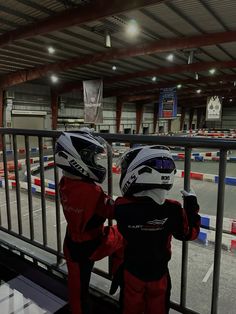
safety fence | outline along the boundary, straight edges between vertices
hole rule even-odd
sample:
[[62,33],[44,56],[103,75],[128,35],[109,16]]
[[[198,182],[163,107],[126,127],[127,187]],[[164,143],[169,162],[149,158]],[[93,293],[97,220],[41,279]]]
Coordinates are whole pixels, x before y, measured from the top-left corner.
[[[2,128],[0,131],[3,147],[0,157],[3,166],[4,180],[2,184],[4,188],[6,212],[6,223],[3,223],[4,217],[0,215],[0,230],[5,233],[17,238],[54,255],[57,259],[57,265],[53,265],[54,271],[60,271],[59,266],[63,257],[62,250],[62,221],[58,188],[58,184],[59,176],[57,168],[53,165],[54,159],[53,151],[56,139],[60,133],[56,131],[41,131],[17,129],[6,129]],[[217,198],[217,210],[216,219],[213,226],[209,224],[205,227],[208,229],[214,228],[215,234],[214,266],[213,275],[212,292],[211,313],[218,314],[218,302],[222,239],[224,211],[224,204],[226,177],[227,152],[231,150],[236,150],[236,141],[230,140],[202,138],[188,137],[152,136],[138,135],[108,134],[100,134],[110,143],[128,143],[129,146],[139,143],[146,144],[155,144],[166,145],[172,147],[184,147],[184,154],[182,155],[184,160],[184,171],[180,173],[184,180],[184,190],[190,190],[192,148],[212,148],[218,150],[219,164],[219,172],[217,178],[218,189]],[[183,241],[182,248],[181,281],[180,303],[171,302],[172,308],[182,313],[198,313],[187,307],[187,281],[188,273],[187,269],[188,265],[188,243]],[[47,212],[47,208],[45,195],[52,186],[49,187],[49,183],[45,178],[45,162],[49,166],[53,166],[54,176],[54,195],[55,233],[56,245],[52,245],[50,229]],[[36,188],[40,188],[40,192],[39,196],[40,204],[41,221],[40,225],[35,226],[34,218],[33,193]],[[108,152],[107,167],[108,171],[107,182],[107,188],[108,194],[113,195],[112,151],[108,146]],[[9,179],[8,164],[10,160],[14,166],[14,183],[15,193],[16,213],[13,213],[10,193],[11,179]],[[27,201],[27,213],[22,211],[23,207],[21,195],[21,174],[19,170],[19,161],[23,161],[23,173],[26,178],[25,182]],[[51,140],[52,144],[50,160],[47,159],[48,151],[44,144],[44,138]],[[24,137],[25,146],[22,151],[19,151],[17,140],[19,136]],[[32,163],[38,163],[37,168],[39,172],[40,176],[36,178],[32,176]],[[95,273],[101,276],[110,279],[110,272],[105,272],[99,269],[94,269]],[[37,138],[38,146],[33,152],[30,146],[31,138]],[[12,144],[11,153],[5,142],[9,142],[9,137]],[[24,254],[24,249],[19,247],[13,247]],[[28,233],[25,233],[23,229],[25,228],[28,223]],[[41,233],[41,241],[35,234]],[[15,226],[13,222],[14,217],[18,225]],[[27,221],[23,219],[27,214]],[[32,156],[32,153],[37,154],[37,156]],[[18,158],[20,153],[23,157]],[[1,203],[5,202],[1,199]]]

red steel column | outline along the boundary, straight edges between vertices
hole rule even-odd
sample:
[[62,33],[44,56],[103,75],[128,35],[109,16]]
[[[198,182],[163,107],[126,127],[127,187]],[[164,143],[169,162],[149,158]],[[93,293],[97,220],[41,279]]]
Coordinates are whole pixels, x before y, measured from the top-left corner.
[[136,134],[139,134],[140,128],[142,121],[144,108],[144,104],[137,103],[136,106]]
[[56,130],[57,128],[58,109],[58,94],[51,90],[51,106],[52,122],[52,130]]
[[159,103],[154,103],[154,107],[153,122],[153,133],[156,133],[156,129],[158,117],[159,107]]
[[185,107],[182,107],[181,112],[180,127],[180,131],[184,130],[183,129],[185,118],[186,111]]
[[123,101],[119,98],[117,98],[116,109],[116,133],[119,133],[120,132],[120,128],[121,118],[123,106]]
[[194,113],[194,109],[190,109],[189,114],[189,129],[192,129],[192,125]]
[[[3,127],[3,117],[4,103],[3,90],[0,90],[0,127]],[[2,136],[0,136],[0,150],[2,150]]]
[[197,108],[197,129],[200,129],[201,128],[201,124],[203,115],[203,109],[201,108]]
[[171,132],[171,128],[172,120],[170,118],[168,121],[168,133]]

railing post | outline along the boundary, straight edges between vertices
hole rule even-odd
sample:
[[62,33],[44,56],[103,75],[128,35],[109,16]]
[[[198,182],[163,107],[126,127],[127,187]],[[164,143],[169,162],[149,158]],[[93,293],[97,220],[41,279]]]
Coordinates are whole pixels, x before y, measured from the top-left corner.
[[58,170],[56,166],[55,157],[55,143],[56,141],[54,137],[53,142],[53,146],[54,164],[54,171],[55,189],[55,197],[56,215],[56,228],[57,246],[57,265],[59,265],[61,263],[62,259],[60,255],[62,249],[61,240],[61,224],[60,207],[59,188],[58,183],[59,185],[59,179]]
[[[180,303],[182,307],[186,307],[186,302],[187,282],[187,277],[188,257],[188,243],[184,241],[182,244],[182,258],[181,277],[181,288]],[[191,161],[191,148],[187,147],[185,149],[185,155],[184,174],[184,189],[189,192],[190,186],[190,181]]]
[[17,143],[17,139],[15,134],[14,133],[13,138],[14,162],[15,173],[16,191],[17,209],[18,227],[18,231],[19,235],[22,235],[22,222],[21,210],[21,206],[20,187],[19,175],[18,162],[18,158]]
[[25,160],[27,173],[27,177],[28,195],[28,199],[29,217],[30,234],[30,238],[33,242],[34,238],[34,232],[33,213],[33,209],[32,194],[31,192],[32,188],[31,173],[30,162],[29,143],[29,136],[25,136],[25,154],[26,152]]
[[219,287],[220,271],[221,255],[222,235],[223,229],[224,207],[225,185],[226,166],[227,158],[227,150],[220,149],[219,175],[217,202],[217,208],[216,227],[215,242],[214,261],[213,278],[212,291],[212,295],[211,314],[218,314],[218,303]]
[[[110,142],[108,146],[107,144],[107,170],[108,168],[107,175],[108,193],[109,196],[113,197],[113,182],[112,165],[113,160],[112,147],[112,142]],[[111,272],[112,266],[111,257],[109,257],[108,260],[108,272],[111,277]],[[108,221],[108,225],[111,226],[112,226],[112,220],[109,219]]]
[[47,225],[46,210],[45,191],[45,185],[44,166],[44,161],[43,144],[43,140],[41,136],[39,138],[38,136],[39,154],[40,173],[41,189],[41,196],[42,214],[42,227],[43,245],[46,246],[47,246]]

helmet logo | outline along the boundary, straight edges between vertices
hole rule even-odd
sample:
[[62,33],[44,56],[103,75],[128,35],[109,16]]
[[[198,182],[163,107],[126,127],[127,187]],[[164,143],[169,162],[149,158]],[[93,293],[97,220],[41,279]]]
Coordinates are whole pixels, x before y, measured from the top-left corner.
[[168,183],[170,179],[170,176],[161,176],[161,180],[162,180],[164,184],[165,182]]
[[70,160],[69,163],[71,166],[75,168],[79,171],[84,175],[88,175],[88,174],[77,162],[73,159],[74,160]]
[[124,194],[125,194],[131,185],[137,178],[138,177],[134,174],[132,174],[130,178],[129,177],[129,181],[128,179],[123,188],[123,190],[122,188]]

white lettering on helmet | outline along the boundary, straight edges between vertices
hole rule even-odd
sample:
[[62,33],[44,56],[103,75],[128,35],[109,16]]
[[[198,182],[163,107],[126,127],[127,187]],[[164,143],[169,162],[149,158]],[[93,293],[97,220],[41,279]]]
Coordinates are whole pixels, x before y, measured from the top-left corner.
[[137,179],[137,176],[134,174],[132,174],[130,178],[129,177],[129,181],[128,179],[124,186],[122,190],[123,190],[123,193],[126,193],[129,188],[133,182]]
[[161,176],[162,183],[169,183],[170,179],[170,176]]

